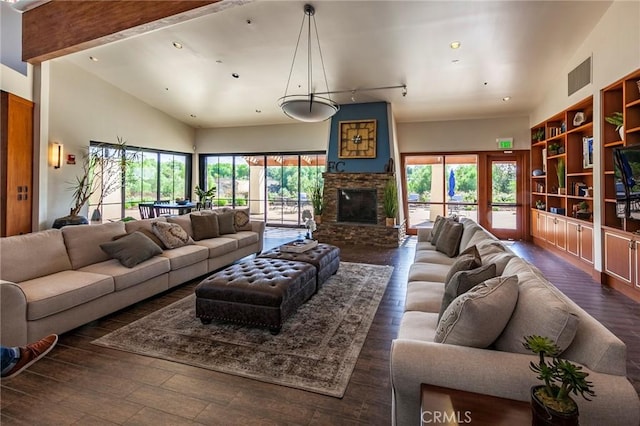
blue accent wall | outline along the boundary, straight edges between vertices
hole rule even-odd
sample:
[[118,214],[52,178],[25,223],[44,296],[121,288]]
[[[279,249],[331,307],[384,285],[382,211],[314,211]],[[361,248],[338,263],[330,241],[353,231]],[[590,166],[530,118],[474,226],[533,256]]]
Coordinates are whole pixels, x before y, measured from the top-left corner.
[[[389,127],[386,102],[377,102],[373,103],[349,104],[340,106],[340,110],[332,117],[329,144],[327,155],[327,171],[332,172],[363,173],[371,173],[384,172],[385,166],[390,158],[391,146],[389,139]],[[375,118],[377,125],[377,129],[376,158],[358,159],[342,159],[338,157],[339,121],[362,120],[370,120]],[[331,170],[331,164],[340,166],[337,169]],[[338,162],[344,163],[338,165]]]

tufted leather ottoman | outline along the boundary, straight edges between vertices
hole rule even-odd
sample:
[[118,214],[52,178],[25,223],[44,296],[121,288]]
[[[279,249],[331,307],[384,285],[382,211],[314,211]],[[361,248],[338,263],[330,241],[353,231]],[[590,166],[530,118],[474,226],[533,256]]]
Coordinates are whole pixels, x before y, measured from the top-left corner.
[[273,335],[278,333],[284,321],[316,292],[316,268],[307,263],[290,261],[283,259],[256,258],[235,264],[215,273],[198,284],[195,290],[196,296],[196,315],[205,325],[216,319],[268,327]]
[[315,247],[302,253],[283,252],[278,248],[274,248],[263,253],[258,256],[260,258],[284,259],[308,263],[314,266],[317,272],[317,290],[319,290],[326,280],[332,275],[336,273],[339,267],[340,259],[340,248],[329,244],[320,243]]

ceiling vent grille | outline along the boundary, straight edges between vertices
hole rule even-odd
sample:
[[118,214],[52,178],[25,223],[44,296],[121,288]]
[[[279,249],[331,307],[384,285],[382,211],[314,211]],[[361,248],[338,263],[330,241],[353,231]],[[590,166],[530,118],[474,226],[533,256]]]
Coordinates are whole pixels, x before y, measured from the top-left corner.
[[568,73],[568,97],[587,85],[591,83],[591,57],[589,57],[575,68]]

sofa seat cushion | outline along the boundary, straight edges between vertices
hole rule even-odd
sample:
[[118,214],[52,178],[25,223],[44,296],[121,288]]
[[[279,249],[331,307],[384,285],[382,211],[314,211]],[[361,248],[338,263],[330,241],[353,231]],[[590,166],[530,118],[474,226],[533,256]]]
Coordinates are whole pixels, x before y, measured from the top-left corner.
[[[434,342],[435,334],[437,326],[437,313],[431,313],[415,311],[404,312],[398,333],[398,339],[407,339],[431,342]],[[424,362],[430,362],[426,358]]]
[[[61,230],[53,229],[44,231],[8,237],[0,239],[0,275],[2,279],[17,283],[67,270],[72,268]],[[34,263],[33,259],[38,259]]]
[[425,263],[414,263],[409,267],[408,282],[417,281],[430,281],[444,283],[447,275],[452,265]]
[[571,304],[566,301],[566,297],[548,282],[527,268],[521,272],[517,274],[519,282],[519,298],[512,316],[505,329],[495,343],[496,349],[509,352],[524,353],[531,353],[521,345],[525,336],[538,335],[547,337],[553,340],[562,351],[570,345],[576,333],[578,325],[578,317],[572,310]]
[[68,270],[22,282],[18,284],[26,295],[27,303],[27,319],[31,321],[40,319],[64,311],[114,292],[114,281],[112,277],[103,274],[80,271]]
[[185,246],[170,250],[166,250],[159,256],[169,259],[171,270],[176,270],[196,263],[207,259],[210,251],[205,247],[199,246],[194,244]]
[[429,242],[427,241],[421,241],[416,244],[416,252],[419,251],[424,251],[426,250],[431,251],[435,251],[436,247]]
[[425,263],[430,263],[448,265],[453,265],[457,259],[454,257],[449,257],[445,254],[435,250],[423,250],[421,251],[416,251],[415,255],[414,262]]
[[235,250],[238,248],[238,240],[231,238],[228,234],[227,236],[197,241],[195,243],[196,245],[206,247],[209,251],[208,257],[211,258],[219,257]]
[[125,267],[117,260],[113,259],[84,267],[81,270],[85,272],[90,272],[112,276],[114,281],[116,291],[123,290],[170,271],[170,262],[168,259],[158,256],[152,258],[130,268]]
[[440,282],[412,281],[407,284],[406,298],[405,303],[405,311],[419,311],[431,313],[438,312],[440,308],[444,292],[444,285]]
[[68,226],[62,227],[62,232],[67,250],[73,269],[77,270],[86,266],[109,260],[109,255],[100,248],[100,244],[110,242],[116,237],[126,234],[124,222],[113,222],[96,225],[88,225]]
[[259,237],[257,233],[250,231],[239,231],[234,234],[227,234],[223,237],[237,240],[238,248],[246,247],[259,241]]
[[515,275],[510,277],[496,277],[474,287],[454,300],[445,310],[438,324],[434,342],[481,348],[485,348],[491,345],[500,335],[510,318],[518,299],[518,279]]

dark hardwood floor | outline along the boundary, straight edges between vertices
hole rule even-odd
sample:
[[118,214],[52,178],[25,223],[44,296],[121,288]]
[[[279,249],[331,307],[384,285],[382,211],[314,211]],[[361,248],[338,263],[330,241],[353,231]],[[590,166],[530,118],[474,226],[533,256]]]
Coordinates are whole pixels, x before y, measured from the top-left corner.
[[[180,364],[91,345],[92,340],[191,294],[198,280],[61,335],[58,346],[45,358],[14,379],[1,381],[0,421],[2,425],[64,425],[68,424],[103,425],[263,424],[340,425],[359,424],[390,425],[391,403],[389,377],[389,352],[391,341],[395,337],[403,311],[407,272],[413,259],[416,240],[412,236],[399,249],[373,249],[369,247],[342,247],[342,261],[393,265],[395,269],[373,323],[344,397],[340,399],[269,384]],[[597,284],[583,271],[530,244],[517,242],[512,246],[515,251],[538,266],[553,283],[622,339],[628,346],[629,376],[640,393],[640,306],[624,296]],[[266,234],[267,248],[290,240],[298,231],[269,229]]]

